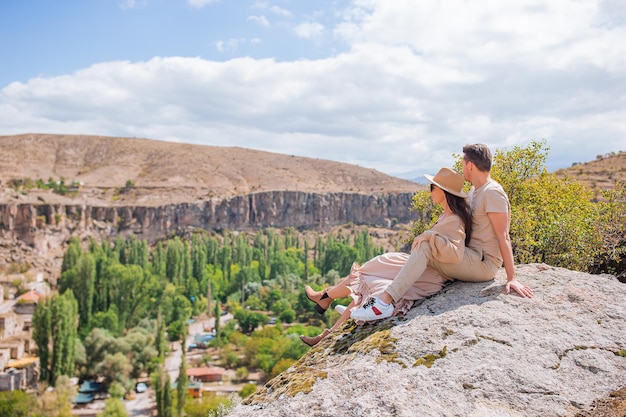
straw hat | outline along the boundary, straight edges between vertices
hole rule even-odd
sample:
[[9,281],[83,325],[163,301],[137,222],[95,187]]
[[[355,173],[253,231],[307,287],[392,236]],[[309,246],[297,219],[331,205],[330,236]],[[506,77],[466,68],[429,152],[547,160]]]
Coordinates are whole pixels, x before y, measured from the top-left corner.
[[456,196],[463,198],[469,197],[466,193],[462,191],[465,181],[463,176],[451,168],[443,167],[437,173],[434,177],[425,173],[424,177],[430,182],[442,189]]

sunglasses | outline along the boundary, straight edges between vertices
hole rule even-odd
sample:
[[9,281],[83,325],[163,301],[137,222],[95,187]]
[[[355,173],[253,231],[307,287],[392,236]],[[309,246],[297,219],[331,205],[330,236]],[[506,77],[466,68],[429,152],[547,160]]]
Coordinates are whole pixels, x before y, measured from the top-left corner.
[[434,184],[430,184],[430,192],[432,192],[434,190],[435,186]]

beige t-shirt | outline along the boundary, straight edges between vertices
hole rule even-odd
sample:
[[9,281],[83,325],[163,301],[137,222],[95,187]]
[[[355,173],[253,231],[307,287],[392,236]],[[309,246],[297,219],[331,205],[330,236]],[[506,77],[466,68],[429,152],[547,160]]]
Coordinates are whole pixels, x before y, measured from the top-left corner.
[[507,196],[501,185],[494,180],[490,179],[487,183],[477,189],[473,188],[470,190],[468,200],[472,213],[472,235],[468,246],[482,252],[484,257],[501,268],[503,261],[496,236],[487,214],[491,212],[506,213],[510,213],[510,204]]

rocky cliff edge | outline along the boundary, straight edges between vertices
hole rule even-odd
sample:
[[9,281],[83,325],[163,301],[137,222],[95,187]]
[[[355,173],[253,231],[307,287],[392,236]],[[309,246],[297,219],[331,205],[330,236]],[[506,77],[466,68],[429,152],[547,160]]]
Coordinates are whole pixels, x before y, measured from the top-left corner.
[[[505,271],[500,272],[494,281],[483,283],[453,283],[438,294],[419,303],[404,317],[389,318],[374,325],[355,326],[350,319],[342,329],[313,348],[289,369],[267,383],[263,389],[234,408],[227,416],[316,416],[320,417],[407,416],[585,416],[612,392],[626,386],[626,286],[610,275],[592,275],[538,264],[516,266],[519,278],[535,290],[534,299],[504,294]],[[607,412],[606,416],[621,415]]]

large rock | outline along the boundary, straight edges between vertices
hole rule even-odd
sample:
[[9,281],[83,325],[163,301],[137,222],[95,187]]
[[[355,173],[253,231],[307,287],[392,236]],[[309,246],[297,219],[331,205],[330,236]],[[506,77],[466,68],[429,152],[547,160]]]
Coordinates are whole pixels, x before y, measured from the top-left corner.
[[610,275],[591,275],[538,264],[516,266],[519,278],[535,290],[535,298],[527,299],[503,293],[504,274],[502,270],[494,281],[483,283],[454,283],[413,308],[406,317],[388,319],[374,325],[355,326],[350,319],[342,330],[313,348],[291,368],[268,382],[264,389],[230,411],[228,417],[247,416],[359,416],[573,416],[591,409],[593,402],[626,385],[626,286]]

